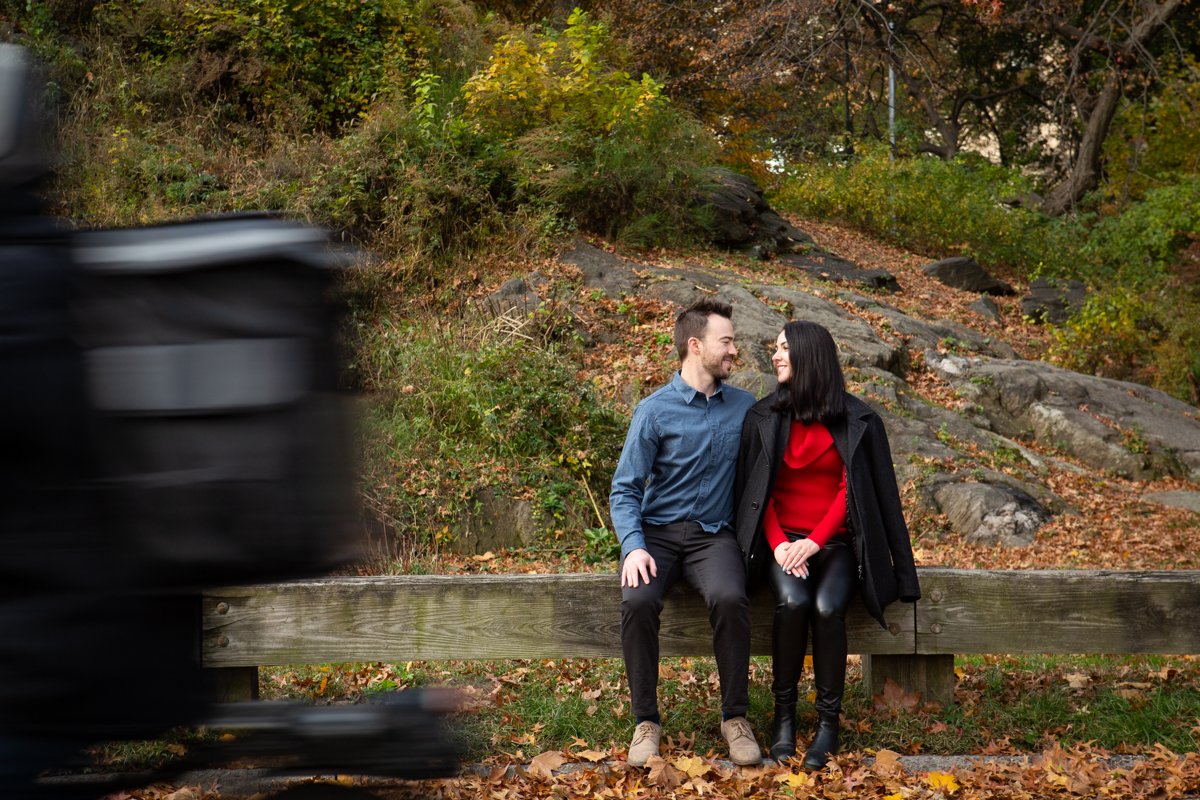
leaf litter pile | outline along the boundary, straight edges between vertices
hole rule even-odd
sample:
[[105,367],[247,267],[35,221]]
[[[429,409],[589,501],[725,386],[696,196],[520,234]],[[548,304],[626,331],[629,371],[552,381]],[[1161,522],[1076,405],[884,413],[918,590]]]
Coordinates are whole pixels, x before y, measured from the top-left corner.
[[[414,798],[517,800],[523,798],[606,798],[636,800],[644,798],[745,798],[749,800],[776,798],[822,798],[829,800],[979,800],[998,798],[1016,800],[1116,798],[1132,800],[1168,800],[1192,796],[1200,790],[1200,758],[1194,752],[1181,756],[1161,749],[1136,762],[1124,763],[1104,751],[1089,747],[1053,748],[1030,758],[1002,760],[972,759],[937,770],[911,771],[902,765],[900,753],[884,749],[870,754],[855,752],[838,755],[820,772],[808,773],[792,766],[769,763],[750,769],[690,753],[669,753],[664,757],[652,757],[644,769],[632,767],[580,742],[568,749],[543,752],[523,766],[472,770],[460,778],[403,784],[340,776],[333,781],[342,786],[364,786],[378,797],[396,800]],[[117,800],[219,800],[217,791],[197,786],[184,788],[156,787],[138,793],[113,796]]]

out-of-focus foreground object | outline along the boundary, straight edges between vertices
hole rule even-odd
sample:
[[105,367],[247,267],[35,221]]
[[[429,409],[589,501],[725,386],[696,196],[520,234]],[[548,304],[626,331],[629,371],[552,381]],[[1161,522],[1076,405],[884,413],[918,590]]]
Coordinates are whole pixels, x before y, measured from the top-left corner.
[[91,404],[97,415],[97,440],[103,484],[142,587],[191,590],[234,581],[264,581],[319,574],[355,558],[352,447],[347,400],[338,390],[337,309],[331,298],[334,274],[345,258],[330,248],[324,231],[264,215],[243,215],[163,225],[81,233],[74,254],[82,275],[77,299],[78,331],[84,350]]
[[[347,398],[340,393],[335,274],[348,258],[330,248],[325,231],[264,214],[249,214],[122,230],[69,233],[46,212],[38,192],[50,169],[43,145],[50,137],[36,106],[40,88],[24,50],[0,43],[0,798],[95,796],[115,789],[37,779],[96,740],[154,737],[168,727],[202,721],[206,707],[199,664],[200,588],[240,582],[260,582],[321,574],[357,556],[353,433]],[[451,773],[458,759],[442,728],[447,708],[420,692],[387,707],[288,712],[256,703],[223,711],[227,723],[251,728],[254,751],[286,759],[293,773],[323,754],[317,767],[415,777]]]

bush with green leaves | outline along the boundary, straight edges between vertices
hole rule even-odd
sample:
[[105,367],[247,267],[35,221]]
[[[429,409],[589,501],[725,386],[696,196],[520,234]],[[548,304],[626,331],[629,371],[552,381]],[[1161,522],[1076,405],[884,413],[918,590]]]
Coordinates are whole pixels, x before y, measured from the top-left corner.
[[361,384],[372,391],[365,433],[369,490],[393,518],[401,535],[416,536],[459,520],[480,488],[493,485],[501,492],[526,492],[528,487],[548,487],[541,504],[555,522],[597,525],[597,508],[591,497],[603,497],[620,451],[627,420],[589,383],[580,381],[571,321],[559,305],[550,303],[531,315],[507,316],[484,326],[430,319],[399,321],[384,316],[360,323],[355,371]]
[[158,104],[173,104],[199,98],[224,104],[227,110],[245,118],[280,118],[331,129],[354,120],[391,87],[404,85],[428,65],[434,32],[422,22],[415,3],[392,0],[324,0],[318,3],[289,0],[124,0],[99,4],[94,15],[105,38],[138,59],[147,89]]
[[605,134],[594,134],[568,123],[533,130],[515,142],[521,194],[532,201],[549,200],[568,213],[579,226],[632,247],[689,244],[703,239],[709,223],[708,211],[696,201],[712,184],[716,149],[709,133],[688,117],[667,107],[637,121],[619,124]]
[[667,100],[661,85],[645,74],[637,80],[619,67],[607,27],[576,8],[562,33],[551,30],[510,35],[496,44],[488,63],[464,85],[465,117],[481,136],[508,141],[517,167],[517,186],[524,201],[553,203],[581,227],[638,247],[701,239],[707,220],[695,201],[711,179],[711,168],[717,161],[717,147],[710,133]]
[[850,162],[810,162],[796,166],[786,177],[774,197],[779,206],[810,216],[837,219],[934,258],[968,253],[988,267],[1002,267],[1027,278],[1042,275],[1083,279],[1096,291],[1080,313],[1052,331],[1051,358],[1068,367],[1105,376],[1143,382],[1193,402],[1200,400],[1200,313],[1195,277],[1177,273],[1180,255],[1200,241],[1200,175],[1181,175],[1107,214],[1089,212],[1056,219],[1003,202],[1034,189],[1032,182],[1015,170],[988,163],[977,156],[964,156],[949,162],[922,156],[891,159],[885,146],[860,146],[860,157]]
[[1122,285],[1139,290],[1157,286],[1169,278],[1170,268],[1181,251],[1193,241],[1200,240],[1200,175],[1184,176],[1175,183],[1145,191],[1143,199],[1129,204],[1118,214],[1102,217],[1097,220],[1080,251],[1090,268],[1089,274],[1099,279],[1119,281]]
[[1096,374],[1146,383],[1193,403],[1200,403],[1200,292],[1193,266],[1191,275],[1182,269],[1181,254],[1188,249],[1200,249],[1200,176],[1188,176],[1173,184],[1146,191],[1143,199],[1129,204],[1121,214],[1099,218],[1080,250],[1088,270],[1083,274],[1099,288],[1077,315],[1052,331],[1051,356],[1060,364]]
[[857,158],[850,162],[807,162],[793,166],[772,198],[780,207],[808,216],[841,220],[902,246],[937,257],[952,254],[972,255],[983,264],[1027,273],[1040,264],[1054,271],[1064,270],[1074,262],[1073,236],[1059,224],[1034,210],[1014,206],[1009,202],[1033,190],[1033,183],[1018,171],[997,165],[971,153],[964,154],[949,162],[925,154],[892,159],[886,144],[856,143]]
[[616,56],[608,27],[577,8],[569,15],[564,31],[547,28],[535,33],[515,33],[504,37],[494,46],[488,63],[463,86],[467,118],[490,135],[512,139],[539,127],[567,122],[591,133],[601,133],[646,116],[669,103],[662,91],[662,85],[647,75],[636,80],[615,63]]
[[514,197],[512,164],[504,148],[471,132],[455,118],[417,103],[407,106],[393,103],[376,106],[368,118],[333,143],[326,163],[317,164],[290,201],[304,213],[354,237],[393,258],[406,281],[430,281],[449,262],[480,250],[502,251],[536,243],[545,224],[537,207],[519,207]]
[[1105,180],[1099,192],[1100,202],[1117,210],[1145,196],[1148,191],[1200,173],[1200,58],[1193,54],[1166,54],[1160,63],[1157,91],[1140,102],[1133,100],[1124,102],[1119,109],[1104,145]]

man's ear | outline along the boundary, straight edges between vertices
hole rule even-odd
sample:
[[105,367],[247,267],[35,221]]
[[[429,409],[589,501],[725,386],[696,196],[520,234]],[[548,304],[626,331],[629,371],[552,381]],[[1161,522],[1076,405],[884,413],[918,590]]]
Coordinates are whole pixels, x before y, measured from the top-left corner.
[[688,340],[688,352],[694,354],[699,354],[701,349],[701,341],[696,337],[690,337]]

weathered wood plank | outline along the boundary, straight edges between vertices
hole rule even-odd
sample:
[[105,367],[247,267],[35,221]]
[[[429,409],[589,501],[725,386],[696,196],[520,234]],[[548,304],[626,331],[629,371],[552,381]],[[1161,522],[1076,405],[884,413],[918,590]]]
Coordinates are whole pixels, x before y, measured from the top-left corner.
[[[205,595],[203,657],[205,666],[227,667],[347,661],[593,657],[619,657],[619,588],[614,574],[537,575],[403,576],[334,579],[212,590]],[[943,655],[974,653],[1200,653],[1200,572],[996,571],[921,568],[923,598],[916,606],[896,604],[888,609],[889,630],[883,630],[854,603],[849,620],[851,652],[880,655]],[[706,611],[694,593],[682,586],[672,593],[663,616],[663,655],[708,655],[712,644]],[[752,649],[757,655],[770,653],[771,593],[765,589],[752,598]]]
[[[203,664],[210,667],[376,660],[430,660],[589,657],[620,657],[619,585],[614,574],[394,576],[363,578],[342,578],[219,589],[206,592],[203,605]],[[703,604],[692,590],[680,586],[670,595],[662,619],[661,639],[663,656],[711,655],[711,631]],[[915,617],[912,605],[897,605],[888,610],[889,630],[884,630],[855,603],[849,618],[851,652],[910,653],[914,650]],[[770,653],[771,593],[765,589],[752,598],[752,649],[757,654]]]
[[923,598],[917,605],[917,654],[1011,653],[1148,653],[1177,654],[1200,653],[1200,571],[1123,572],[1086,570],[987,571],[925,568],[920,571]]

